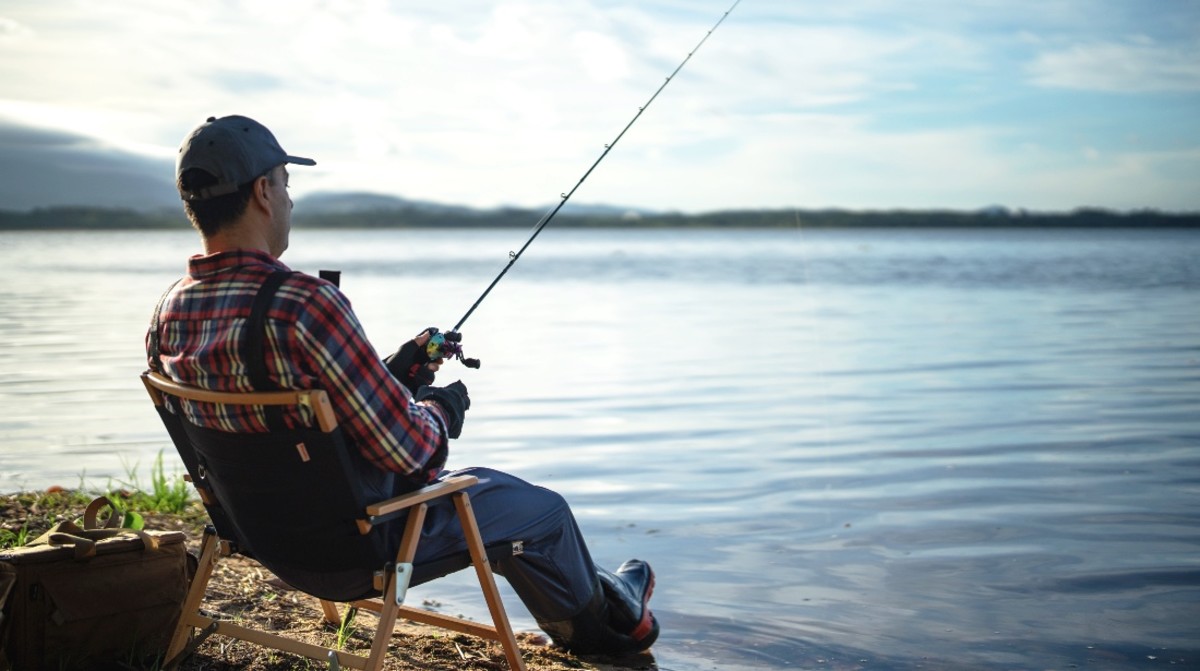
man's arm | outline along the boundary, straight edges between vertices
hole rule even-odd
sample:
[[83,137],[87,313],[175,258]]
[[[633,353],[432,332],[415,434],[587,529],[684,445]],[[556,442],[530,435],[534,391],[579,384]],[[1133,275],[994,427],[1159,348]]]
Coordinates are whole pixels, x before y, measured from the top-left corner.
[[369,461],[382,469],[400,472],[421,485],[435,479],[446,461],[448,446],[447,420],[438,405],[414,402],[410,393],[393,377],[368,341],[345,296],[334,285],[322,283],[310,296],[296,325],[297,346],[302,348],[320,387],[329,392],[341,428]]

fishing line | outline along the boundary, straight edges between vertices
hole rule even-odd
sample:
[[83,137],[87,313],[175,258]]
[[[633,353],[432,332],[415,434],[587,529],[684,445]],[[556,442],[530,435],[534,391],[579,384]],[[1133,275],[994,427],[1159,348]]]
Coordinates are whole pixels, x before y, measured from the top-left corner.
[[461,327],[501,279],[516,262],[540,233],[609,153],[612,149],[689,60],[742,0],[736,0],[704,36],[653,94],[645,104],[639,107],[637,112],[611,143],[604,144],[604,150],[582,176],[571,190],[560,195],[560,201],[539,220],[529,238],[517,252],[509,252],[509,261],[475,302],[449,332],[457,336]]

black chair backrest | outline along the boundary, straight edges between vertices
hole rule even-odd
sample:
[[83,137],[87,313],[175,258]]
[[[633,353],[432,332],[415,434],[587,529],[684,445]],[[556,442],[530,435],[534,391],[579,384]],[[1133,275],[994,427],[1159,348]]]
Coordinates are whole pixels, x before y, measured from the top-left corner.
[[[260,406],[263,400],[296,396],[297,392],[225,394],[185,387],[155,373],[142,374],[160,416],[195,485],[201,490],[208,512],[219,537],[232,543],[238,552],[254,558],[284,580],[305,592],[333,600],[360,598],[370,592],[374,572],[386,564],[384,526],[373,527],[364,535],[359,521],[366,518],[366,504],[355,481],[356,473],[349,451],[331,413],[318,427],[276,430],[266,433],[234,433],[198,426],[185,417],[178,399]],[[320,402],[328,404],[322,392],[309,392]]]

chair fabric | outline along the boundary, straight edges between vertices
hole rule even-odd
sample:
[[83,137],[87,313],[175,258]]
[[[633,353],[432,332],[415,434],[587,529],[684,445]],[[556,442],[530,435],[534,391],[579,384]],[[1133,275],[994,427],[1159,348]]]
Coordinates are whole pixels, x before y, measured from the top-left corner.
[[363,516],[367,502],[360,499],[350,480],[354,472],[340,431],[302,428],[266,433],[239,434],[196,426],[184,418],[182,410],[168,400],[158,410],[195,485],[211,492],[206,508],[221,538],[232,543],[238,552],[257,560],[283,580],[319,598],[342,601],[365,597],[372,591],[372,573],[385,563],[383,526],[361,535],[355,521]]
[[185,424],[190,445],[195,449],[202,483],[210,487],[215,498],[230,518],[239,547],[246,548],[251,556],[289,584],[319,598],[341,601],[363,598],[373,591],[373,572],[386,564],[383,527],[373,528],[369,534],[361,534],[355,520],[362,519],[367,503],[357,496],[358,489],[348,480],[352,472],[339,434],[297,429],[265,434],[235,434]]

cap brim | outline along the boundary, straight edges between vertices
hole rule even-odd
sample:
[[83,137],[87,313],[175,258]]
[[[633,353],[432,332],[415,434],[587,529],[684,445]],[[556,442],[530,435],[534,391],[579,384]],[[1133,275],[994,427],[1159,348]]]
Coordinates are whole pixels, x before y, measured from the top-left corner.
[[309,166],[314,166],[317,164],[313,159],[293,156],[286,156],[286,162],[291,164],[295,164]]

